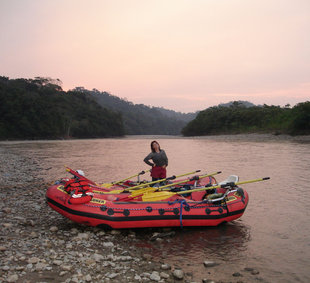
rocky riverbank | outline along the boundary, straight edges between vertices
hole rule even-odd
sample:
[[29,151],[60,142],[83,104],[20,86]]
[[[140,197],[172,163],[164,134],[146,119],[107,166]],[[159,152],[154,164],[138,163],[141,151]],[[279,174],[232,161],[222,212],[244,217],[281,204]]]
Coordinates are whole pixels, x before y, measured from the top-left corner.
[[[251,267],[244,268],[238,272],[231,272],[231,276],[226,280],[216,281],[217,275],[213,269],[220,264],[208,259],[194,264],[205,266],[205,274],[196,275],[191,272],[185,272],[181,266],[170,265],[165,259],[155,260],[152,255],[149,247],[139,247],[139,238],[136,230],[119,230],[105,231],[97,228],[81,226],[71,222],[49,208],[45,201],[45,191],[49,184],[45,183],[44,180],[36,177],[36,172],[42,170],[36,160],[16,154],[0,147],[0,190],[1,194],[0,211],[1,224],[0,235],[0,282],[157,282],[194,282],[194,278],[200,278],[198,282],[258,282],[267,282],[259,277],[259,271]],[[169,241],[175,236],[175,229],[154,229],[146,231],[145,235],[150,243],[154,241],[159,244],[164,241]],[[227,270],[228,266],[223,266],[218,269]]]

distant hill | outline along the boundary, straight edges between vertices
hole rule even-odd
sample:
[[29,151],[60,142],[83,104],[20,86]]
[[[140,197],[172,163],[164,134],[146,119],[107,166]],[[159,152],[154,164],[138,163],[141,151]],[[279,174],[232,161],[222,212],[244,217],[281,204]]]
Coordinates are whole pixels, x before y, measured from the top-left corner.
[[211,107],[199,112],[195,119],[189,122],[182,131],[182,135],[189,136],[216,135],[223,134],[256,133],[270,133],[279,134],[302,135],[310,135],[310,102],[308,101],[298,104],[292,108],[289,108],[288,105],[284,107],[276,106],[269,106],[265,104],[262,106],[249,106],[252,104],[247,102],[233,101],[235,102],[220,105],[215,107]]
[[225,107],[229,107],[233,105],[238,106],[243,106],[249,108],[247,107],[252,107],[256,106],[256,105],[248,101],[245,101],[239,100],[237,101],[231,101],[227,103],[222,103],[217,106],[222,107],[220,106]]
[[187,123],[196,117],[196,113],[190,113],[186,114],[179,112],[175,112],[175,111],[157,107],[150,107],[143,104],[134,104],[131,102],[110,94],[107,92],[102,92],[96,89],[88,90],[83,87],[75,87],[72,91],[86,94],[100,105],[105,108],[118,112],[122,117],[124,124],[125,134],[132,134],[136,135],[145,134],[174,135],[179,135]]
[[167,117],[177,119],[186,122],[188,122],[192,120],[197,116],[198,112],[185,113],[177,112],[176,112],[172,110],[168,110],[164,108],[160,107],[153,107],[153,109],[155,109],[159,111],[164,115]]

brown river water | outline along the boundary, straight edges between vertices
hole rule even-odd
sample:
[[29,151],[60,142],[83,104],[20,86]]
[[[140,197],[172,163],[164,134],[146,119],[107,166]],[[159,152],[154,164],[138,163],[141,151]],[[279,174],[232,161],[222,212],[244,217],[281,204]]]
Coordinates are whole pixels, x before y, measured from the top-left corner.
[[[207,173],[223,171],[216,179],[221,182],[229,175],[234,174],[239,176],[241,181],[265,177],[272,178],[267,181],[243,185],[243,189],[248,191],[250,200],[244,215],[238,220],[218,227],[208,228],[193,228],[175,229],[176,234],[171,239],[161,242],[150,242],[146,237],[143,229],[137,231],[138,242],[133,243],[141,248],[148,248],[154,257],[179,266],[186,271],[198,274],[206,273],[206,269],[201,263],[206,260],[211,260],[220,264],[211,271],[217,273],[218,280],[224,280],[233,273],[248,267],[252,267],[259,271],[263,282],[310,282],[310,211],[309,207],[310,193],[310,137],[303,139],[265,135],[239,135],[235,136],[222,136],[190,138],[167,136],[130,136],[125,138],[84,140],[2,142],[1,146],[6,147],[22,155],[34,157],[40,164],[43,170],[37,173],[48,182],[70,176],[65,172],[64,165],[84,171],[87,177],[97,182],[116,181],[149,168],[142,160],[150,151],[150,142],[156,138],[169,157],[168,176],[181,174],[199,169]],[[145,174],[141,179],[151,180],[149,174]]]

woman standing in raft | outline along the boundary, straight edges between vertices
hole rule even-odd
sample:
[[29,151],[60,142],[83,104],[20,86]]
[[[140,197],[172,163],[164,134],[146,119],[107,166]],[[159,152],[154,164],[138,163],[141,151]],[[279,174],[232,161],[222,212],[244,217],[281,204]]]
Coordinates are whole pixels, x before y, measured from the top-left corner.
[[[152,181],[155,181],[161,179],[166,178],[166,168],[168,165],[168,159],[164,150],[160,149],[160,144],[156,141],[152,141],[151,144],[151,151],[153,151],[144,158],[144,162],[152,167],[151,171]],[[154,161],[153,162],[152,164],[149,160],[150,160]]]

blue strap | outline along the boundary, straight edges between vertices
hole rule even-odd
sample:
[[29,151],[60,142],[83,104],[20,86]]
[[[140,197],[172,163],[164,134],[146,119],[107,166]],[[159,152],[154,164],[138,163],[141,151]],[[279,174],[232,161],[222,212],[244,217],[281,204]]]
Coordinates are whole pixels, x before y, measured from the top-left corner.
[[180,227],[183,228],[182,219],[182,215],[183,205],[184,203],[184,206],[189,208],[190,207],[188,203],[187,203],[185,199],[178,199],[173,202],[168,201],[168,204],[171,205],[176,203],[180,203]]

